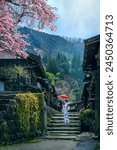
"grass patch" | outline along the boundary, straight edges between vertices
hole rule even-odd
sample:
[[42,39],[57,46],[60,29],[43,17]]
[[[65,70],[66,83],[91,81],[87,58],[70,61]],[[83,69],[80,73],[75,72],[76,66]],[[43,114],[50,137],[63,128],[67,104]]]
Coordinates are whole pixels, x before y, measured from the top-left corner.
[[44,139],[40,138],[36,138],[27,142],[28,143],[35,143],[44,141]]

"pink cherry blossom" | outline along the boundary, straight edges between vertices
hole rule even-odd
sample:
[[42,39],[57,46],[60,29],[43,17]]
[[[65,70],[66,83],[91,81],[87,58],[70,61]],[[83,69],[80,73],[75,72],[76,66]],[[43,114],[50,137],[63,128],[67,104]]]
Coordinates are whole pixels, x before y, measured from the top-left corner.
[[17,30],[19,22],[21,22],[25,21],[30,26],[35,26],[35,20],[37,23],[37,27],[39,30],[45,28],[43,27],[47,26],[52,30],[56,30],[56,27],[53,22],[57,19],[58,19],[58,15],[57,17],[54,12],[57,9],[47,4],[48,0],[0,0],[0,51],[7,53],[5,52],[7,52],[13,56],[14,54],[15,56],[19,55],[24,58],[27,58],[28,54],[25,51],[25,46],[29,45],[24,39],[26,36],[20,34]]

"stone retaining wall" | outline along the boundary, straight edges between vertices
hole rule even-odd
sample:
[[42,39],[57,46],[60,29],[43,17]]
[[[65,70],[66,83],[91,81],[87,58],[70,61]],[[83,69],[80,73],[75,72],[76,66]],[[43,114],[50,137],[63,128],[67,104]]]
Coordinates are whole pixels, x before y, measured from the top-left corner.
[[[11,143],[15,142],[19,140],[23,140],[33,138],[31,137],[37,136],[43,132],[43,123],[42,125],[43,119],[42,121],[43,115],[43,107],[42,109],[40,105],[39,107],[40,111],[39,118],[38,118],[41,123],[41,126],[39,123],[39,129],[37,126],[37,131],[36,131],[32,129],[33,125],[33,124],[36,120],[33,116],[33,120],[31,116],[29,119],[29,122],[25,122],[30,125],[28,126],[27,124],[27,128],[30,127],[30,129],[25,131],[27,131],[26,134],[24,129],[22,133],[21,120],[19,118],[21,117],[18,113],[17,103],[15,97],[15,93],[0,93],[0,144],[3,143]],[[33,114],[30,115],[34,115],[35,112],[36,114],[36,111],[35,110]],[[26,119],[21,119],[24,120]],[[25,116],[21,116],[23,117]]]

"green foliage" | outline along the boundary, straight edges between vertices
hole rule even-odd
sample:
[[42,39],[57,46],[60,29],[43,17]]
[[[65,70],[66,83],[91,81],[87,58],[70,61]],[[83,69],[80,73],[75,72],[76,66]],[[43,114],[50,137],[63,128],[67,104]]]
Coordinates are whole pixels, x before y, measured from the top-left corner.
[[69,62],[65,54],[61,52],[58,52],[56,59],[58,67],[62,75],[69,74]]
[[[81,40],[82,39],[64,38],[59,36],[46,34],[47,33],[39,32],[35,31],[28,28],[21,28],[20,31],[24,34],[29,34],[27,41],[32,45],[28,46],[28,49],[26,49],[32,53],[35,53],[34,48],[41,49],[43,53],[42,54],[43,58],[42,59],[47,71],[52,73],[52,74],[56,75],[56,73],[60,72],[60,75],[59,80],[64,80],[67,82],[65,79],[65,76],[68,75],[73,79],[74,79],[78,82],[78,86],[75,88],[80,88],[79,92],[80,91],[82,91],[83,83],[83,72],[81,66],[83,58],[84,44]],[[72,97],[77,97],[76,98],[76,99],[80,99],[80,92],[76,93],[75,96],[72,94],[74,94],[73,87],[70,87],[70,89]],[[67,85],[69,86],[69,81]],[[63,91],[65,90],[63,89],[62,89]]]
[[79,50],[82,54],[83,53],[82,49],[83,49],[82,43],[78,40],[77,45],[78,43],[78,46],[73,42],[67,40],[62,37],[56,35],[52,35],[42,32],[37,31],[24,27],[25,28],[20,28],[20,32],[27,35],[27,34],[29,35],[27,39],[27,40],[30,44],[30,46],[28,46],[27,50],[31,52],[32,53],[36,52],[34,50],[35,47],[44,51],[45,52],[47,52],[47,54],[52,55],[56,55],[57,52],[61,50],[61,51],[65,52],[71,56],[71,54],[73,55],[75,53]]
[[3,109],[4,114],[2,114],[4,119],[5,120],[1,119],[0,122],[0,145],[1,143],[4,144],[11,143],[15,141],[22,140],[20,141],[24,140],[25,141],[33,138],[37,136],[37,134],[38,136],[40,131],[43,132],[43,115],[42,113],[44,109],[44,95],[41,93],[19,93],[13,98],[15,99],[10,99],[8,104],[5,102]]
[[78,86],[77,86],[72,89],[73,93],[74,96],[75,94],[75,98],[77,102],[78,101],[81,99],[82,91],[80,87]]
[[28,138],[30,135],[30,137],[35,135],[36,131],[40,130],[41,124],[41,110],[43,109],[44,105],[44,99],[43,94],[32,93],[28,93],[20,94],[20,93],[15,95],[17,96],[15,97],[16,101],[17,111],[20,123],[20,131],[22,135],[24,138]]
[[3,66],[5,67],[0,67],[0,76],[2,76],[6,78],[12,78],[10,77],[14,76],[13,67],[9,66]]
[[2,76],[6,78],[11,78],[16,77],[17,74],[21,75],[19,76],[24,76],[28,75],[28,71],[22,67],[20,66],[14,66],[16,67],[8,66],[3,66],[5,67],[0,67],[0,76]]
[[91,118],[93,115],[93,111],[90,109],[86,109],[82,111],[80,115],[81,120],[84,120],[84,118]]
[[47,71],[48,71],[54,74],[58,73],[59,71],[59,69],[55,59],[51,57],[48,58]]
[[81,67],[82,61],[82,60],[79,53],[78,53],[74,55],[72,59],[70,73],[73,78],[76,79],[81,86],[82,89],[83,82],[84,74]]
[[21,66],[15,66],[15,68],[13,70],[14,74],[19,74],[21,76],[27,76],[28,75],[28,71]]
[[58,64],[66,62],[67,64],[68,62],[66,55],[62,52],[58,52],[56,59]]
[[58,53],[57,57],[56,58],[56,59],[52,57],[49,56],[48,59],[47,67],[47,71],[50,72],[55,75],[59,72],[60,72],[60,75],[61,77],[65,75],[65,74],[69,74],[69,62],[66,57],[64,53]]
[[28,141],[28,143],[36,143],[44,141],[44,139],[40,138],[35,138],[32,140]]
[[[73,68],[69,68],[73,65],[70,65],[70,61],[68,61],[68,60],[64,53],[60,52],[59,51],[56,57],[56,61],[54,58],[50,57],[49,57],[48,61],[49,59],[47,66],[47,71],[52,73],[47,73],[47,75],[52,85],[55,85],[57,88],[56,83],[56,82],[58,79],[56,79],[57,70],[58,71],[60,72],[59,81],[62,81],[61,84],[62,84],[60,88],[58,89],[62,88],[62,91],[64,91],[64,93],[69,94],[71,98],[71,100],[77,100],[77,101],[81,99],[82,88],[83,82],[83,71],[79,68],[80,69]],[[74,80],[78,83],[74,85],[70,80]],[[70,76],[68,77],[71,78],[68,82],[66,79],[66,76]],[[64,79],[67,84],[64,86],[62,83],[63,81]],[[58,83],[60,84],[60,82]],[[75,86],[72,86],[73,85]]]
[[[77,100],[79,100],[81,97],[81,93],[83,85],[83,72],[81,66],[82,62],[83,50],[83,43],[80,39],[64,38],[59,36],[51,35],[45,33],[39,32],[26,28],[21,28],[21,32],[25,34],[29,34],[27,41],[31,43],[31,46],[27,48],[29,49],[27,50],[34,54],[34,48],[41,49],[42,51],[42,60],[46,68],[47,72],[49,72],[55,75],[55,76],[51,75],[48,75],[51,83],[56,86],[56,79],[54,79],[56,75],[59,71],[60,73],[59,80],[65,80],[67,83],[68,87],[66,87],[65,92],[67,88],[71,92],[69,92],[72,97],[72,99]],[[70,86],[70,90],[69,87],[69,82],[64,79],[66,75],[69,75],[71,78],[76,80],[78,84],[76,88],[75,86],[76,90],[77,88],[79,89],[78,92],[74,92],[74,87]],[[65,90],[63,89],[62,89],[63,91]]]
[[82,131],[93,131],[94,129],[94,114],[92,109],[84,109],[86,110],[82,110],[80,114],[81,125]]
[[59,72],[54,75],[53,73],[47,72],[46,73],[47,77],[48,77],[51,84],[51,85],[55,86],[56,83],[59,78],[60,74]]
[[76,55],[75,53],[72,59],[72,68],[77,69],[79,69],[81,66],[81,61],[80,54],[78,52]]

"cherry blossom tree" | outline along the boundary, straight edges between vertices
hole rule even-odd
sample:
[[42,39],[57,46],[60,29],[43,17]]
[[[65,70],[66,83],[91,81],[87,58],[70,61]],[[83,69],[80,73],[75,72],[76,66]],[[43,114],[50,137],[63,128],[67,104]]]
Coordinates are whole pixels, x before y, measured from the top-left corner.
[[25,51],[25,46],[30,45],[23,39],[27,36],[23,35],[22,35],[18,32],[17,31],[19,23],[24,22],[29,26],[34,26],[36,25],[39,30],[42,29],[47,26],[52,30],[56,30],[56,26],[54,25],[54,21],[59,17],[55,15],[54,10],[56,10],[57,9],[47,4],[48,0],[0,0],[0,52],[7,52],[11,54],[16,56],[19,55],[23,57],[23,58],[27,58],[28,54]]

